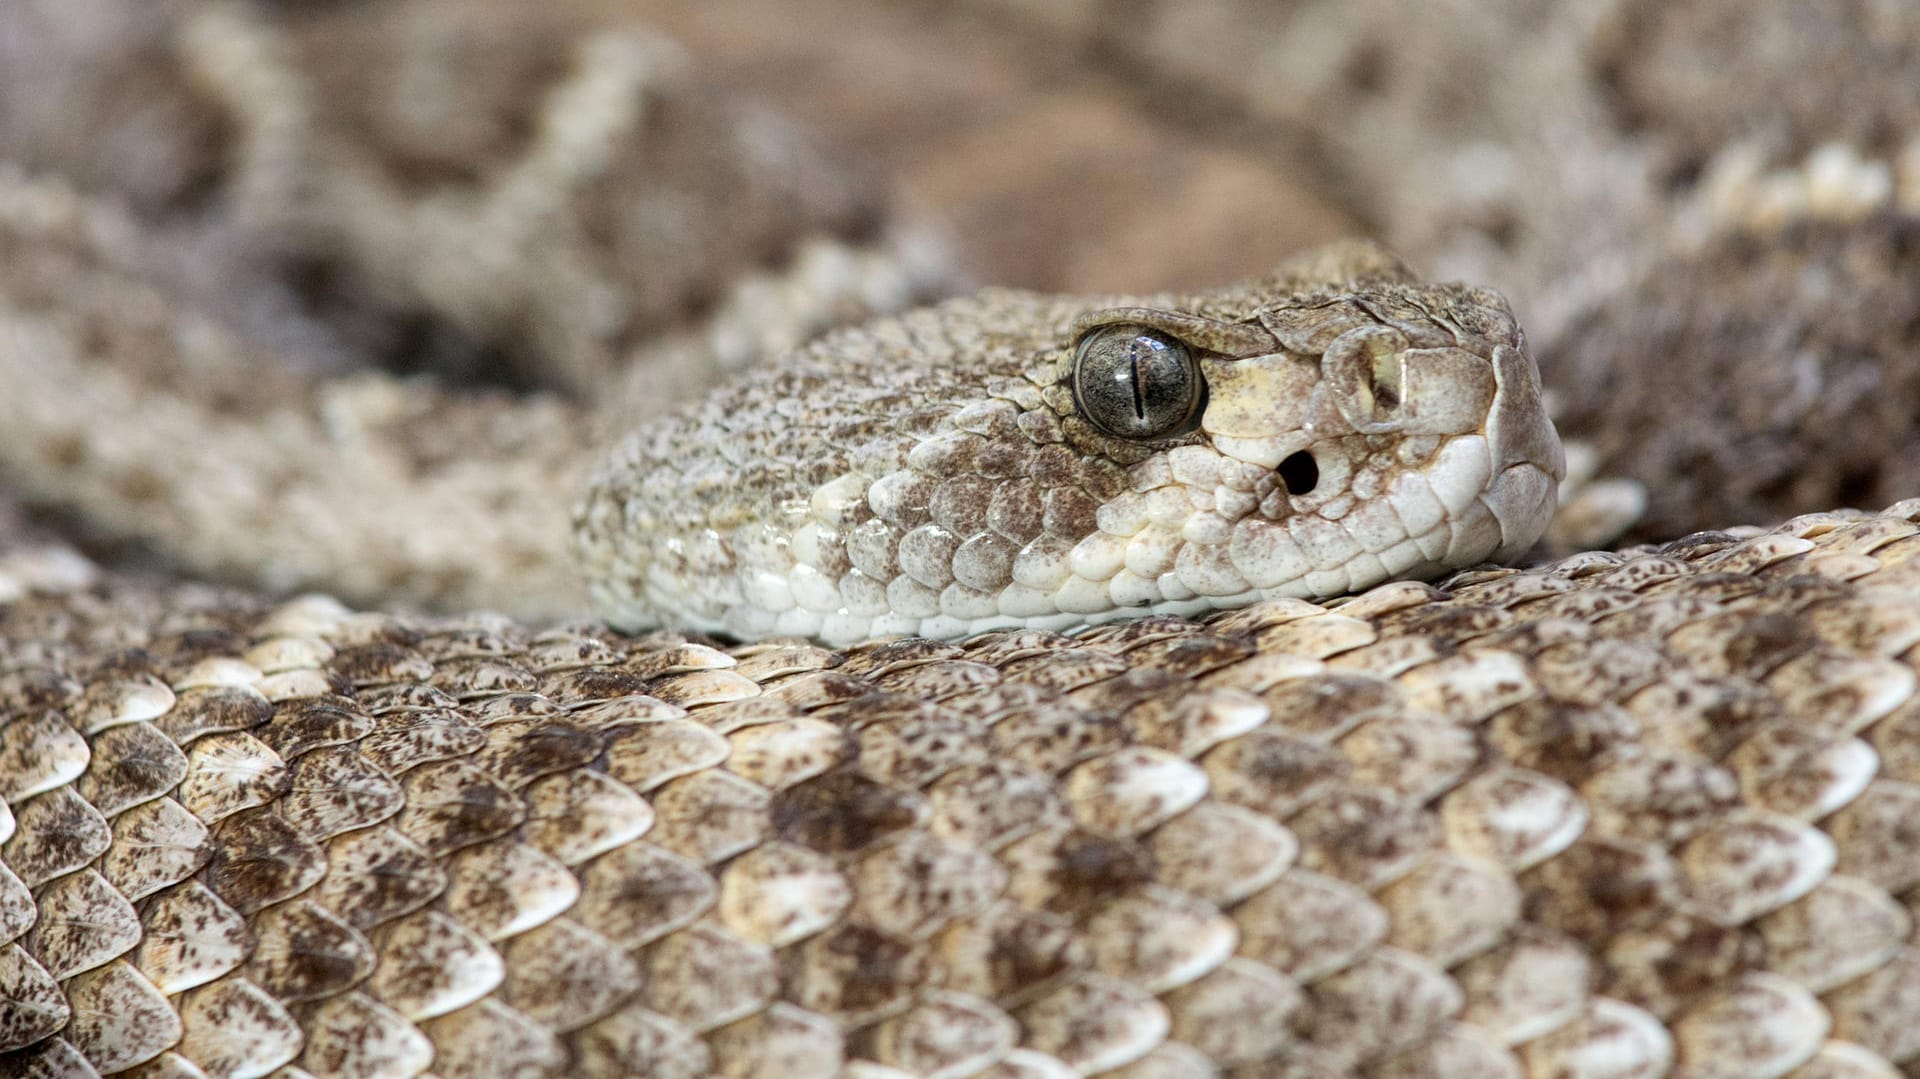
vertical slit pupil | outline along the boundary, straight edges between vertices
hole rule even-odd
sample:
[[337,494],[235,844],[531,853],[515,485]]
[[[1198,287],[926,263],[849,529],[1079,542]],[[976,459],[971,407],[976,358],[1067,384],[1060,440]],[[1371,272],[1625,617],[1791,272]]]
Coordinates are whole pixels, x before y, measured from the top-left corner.
[[1280,463],[1277,472],[1291,495],[1297,496],[1309,493],[1317,486],[1319,476],[1317,464],[1312,455],[1304,450],[1288,456]]
[[1146,406],[1144,380],[1140,356],[1137,347],[1128,351],[1132,375],[1130,384],[1133,396],[1134,409],[1136,418],[1144,422],[1146,418]]

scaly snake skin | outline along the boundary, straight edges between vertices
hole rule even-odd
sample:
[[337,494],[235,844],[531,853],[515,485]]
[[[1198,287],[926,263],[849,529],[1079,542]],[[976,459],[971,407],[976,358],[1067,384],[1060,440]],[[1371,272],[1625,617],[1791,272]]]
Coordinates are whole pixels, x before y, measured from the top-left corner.
[[837,651],[788,641],[726,650],[671,634],[632,638],[587,624],[534,630],[491,617],[430,621],[101,578],[63,558],[14,555],[3,568],[0,758],[8,814],[0,884],[0,1069],[14,1075],[345,1075],[1184,1076],[1891,1076],[1920,1057],[1920,953],[1910,939],[1920,876],[1920,503],[1874,515],[1836,514],[1527,570],[1475,570],[1440,586],[1389,583],[1336,606],[1281,599],[1197,622],[1158,616],[1070,635],[998,632],[953,645],[916,638]]

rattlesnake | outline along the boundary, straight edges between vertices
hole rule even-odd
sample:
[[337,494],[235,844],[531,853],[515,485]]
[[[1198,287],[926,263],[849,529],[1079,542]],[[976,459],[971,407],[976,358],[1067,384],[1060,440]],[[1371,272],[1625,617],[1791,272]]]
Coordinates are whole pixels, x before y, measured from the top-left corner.
[[1457,286],[1423,287],[1374,247],[1350,245],[1310,253],[1264,280],[1196,296],[1056,299],[1003,290],[822,338],[631,439],[594,477],[576,517],[576,548],[599,607],[622,626],[675,625],[750,640],[778,634],[842,644],[898,633],[954,638],[997,628],[1064,629],[1150,613],[1192,613],[1272,598],[1346,595],[1385,580],[1524,554],[1545,529],[1565,465],[1522,337],[1497,294]]
[[[1920,505],[1824,514],[1522,569],[1367,587],[1394,570],[1432,572],[1531,544],[1562,466],[1513,320],[1490,291],[1419,285],[1374,248],[1344,246],[1239,289],[1183,296],[1050,298],[1001,290],[829,335],[613,456],[577,515],[600,598],[619,619],[678,623],[645,636],[550,616],[576,602],[555,566],[567,475],[601,452],[613,415],[333,368],[389,331],[375,311],[360,337],[221,300],[155,255],[177,240],[143,212],[14,172],[0,177],[9,447],[21,490],[84,513],[93,535],[155,538],[177,566],[458,609],[528,588],[528,624],[499,615],[356,612],[320,595],[286,601],[96,567],[61,546],[18,545],[0,559],[0,793],[8,810],[0,866],[0,1065],[23,1074],[259,1074],[1268,1075],[1888,1075],[1920,1058],[1912,901],[1920,882],[1915,674],[1920,638]],[[914,625],[787,620],[848,505],[894,527],[883,563],[951,588],[1103,566],[1102,595],[1197,614],[1211,573],[1226,604],[1289,593],[1196,622],[1163,614],[1062,634],[1043,627],[832,648],[790,639],[726,647],[675,629],[856,637],[893,628],[966,634],[1025,608],[961,618],[927,580]],[[381,227],[446,228],[445,204],[400,200],[335,234],[339,193],[379,190],[296,154],[326,196],[288,223],[289,132],[241,123],[259,228],[355,274],[395,255]],[[826,424],[848,455],[794,468],[802,443],[747,420],[838,399],[851,372],[881,400],[929,401],[905,362],[991,366],[985,400],[945,402],[916,425]],[[839,308],[896,304],[928,284],[899,233],[882,231],[878,258],[833,244],[798,262],[770,349]],[[241,9],[214,5],[186,46],[242,117],[286,120],[282,37]],[[537,378],[542,333],[572,333],[567,297],[453,281],[410,295]],[[1186,565],[1146,528],[1176,526],[1199,551],[1243,498],[1227,471],[1236,450],[1266,469],[1263,513],[1348,523],[1285,557]],[[1114,347],[1184,351],[1203,378],[1160,425],[1130,356],[1126,415],[1103,414],[1075,376]],[[791,521],[735,582],[713,577],[698,531],[637,555],[635,520],[727,518],[728,555],[749,549],[770,491]],[[1475,445],[1479,469],[1445,465],[1421,483],[1464,486],[1430,552],[1395,482]],[[919,453],[937,476],[974,473],[943,500],[844,489],[847,470],[895,471]],[[590,35],[567,104],[669,54]],[[563,377],[592,383],[650,333],[639,318],[609,337],[570,336]],[[1018,514],[1006,504],[1052,474],[1121,508]],[[605,164],[554,109],[551,145],[588,149],[544,183],[578,184]],[[1036,544],[1039,569],[963,546],[974,533]],[[727,353],[727,333],[669,329],[666,353]],[[1078,464],[987,460],[1003,445],[1073,448]],[[1084,598],[1029,612],[1068,629],[1108,613]],[[521,296],[524,319],[459,314],[480,294]],[[954,535],[909,553],[905,536],[927,523]],[[1144,546],[1077,549],[1089,527]],[[1310,449],[1316,482],[1288,480],[1285,461]],[[1245,394],[1235,379],[1295,387],[1305,396]],[[683,454],[662,497],[655,454]],[[276,260],[243,240],[225,258]],[[717,328],[755,303],[722,302]]]

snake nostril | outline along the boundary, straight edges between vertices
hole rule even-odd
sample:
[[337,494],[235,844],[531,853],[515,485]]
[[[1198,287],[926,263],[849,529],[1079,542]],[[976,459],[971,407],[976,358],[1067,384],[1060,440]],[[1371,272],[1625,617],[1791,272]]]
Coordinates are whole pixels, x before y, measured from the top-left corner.
[[1311,492],[1318,483],[1319,473],[1317,463],[1311,453],[1300,450],[1281,461],[1276,471],[1291,495],[1298,496]]

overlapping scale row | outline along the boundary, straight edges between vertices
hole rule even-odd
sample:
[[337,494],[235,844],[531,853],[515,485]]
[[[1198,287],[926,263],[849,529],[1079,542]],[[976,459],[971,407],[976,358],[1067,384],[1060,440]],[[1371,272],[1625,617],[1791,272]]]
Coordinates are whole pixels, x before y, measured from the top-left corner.
[[665,635],[628,639],[587,624],[531,629],[484,616],[442,622],[354,613],[322,598],[271,606],[220,593],[35,576],[31,561],[0,562],[13,602],[0,607],[0,1072],[52,1076],[556,1075],[942,1077],[1363,1076],[1882,1077],[1920,1068],[1920,694],[1920,501],[1881,513],[1804,516],[1775,530],[1706,534],[1658,548],[1381,588],[1337,604],[1269,603],[1199,622],[1157,617],[1080,634],[998,633],[957,645],[909,639],[836,652],[792,641],[735,649]]

